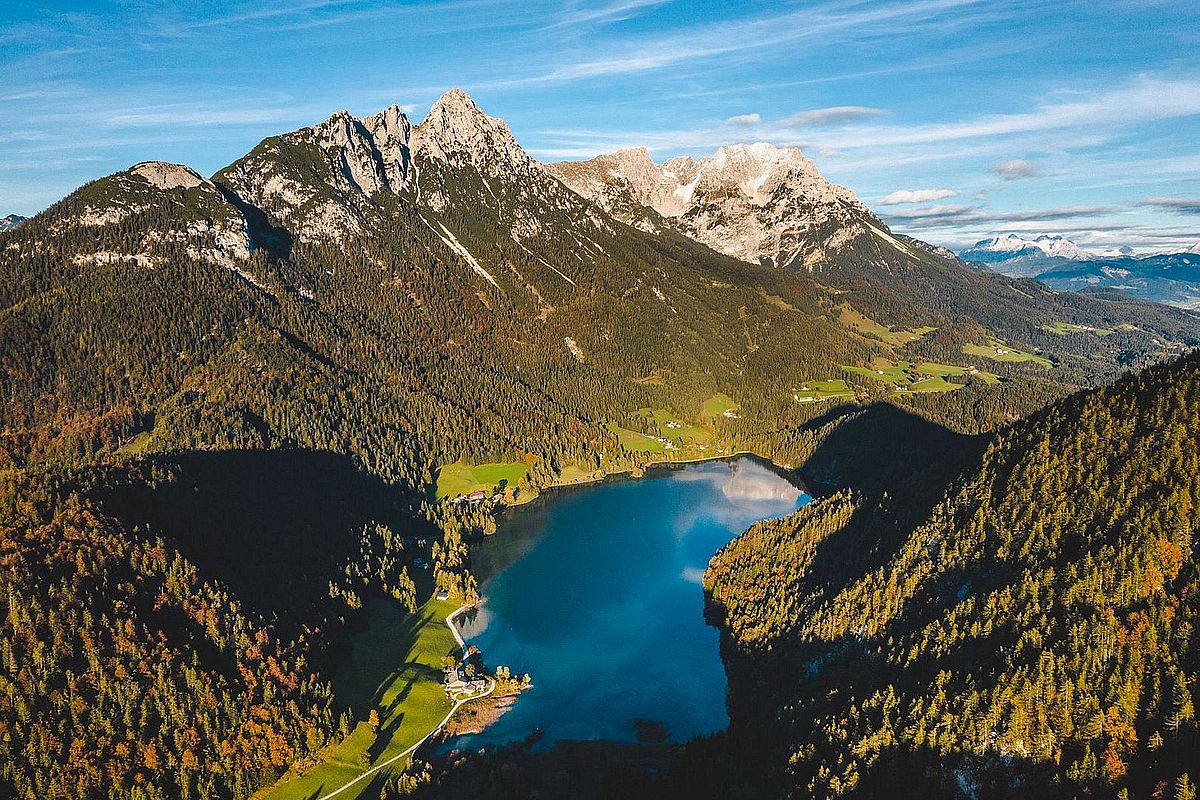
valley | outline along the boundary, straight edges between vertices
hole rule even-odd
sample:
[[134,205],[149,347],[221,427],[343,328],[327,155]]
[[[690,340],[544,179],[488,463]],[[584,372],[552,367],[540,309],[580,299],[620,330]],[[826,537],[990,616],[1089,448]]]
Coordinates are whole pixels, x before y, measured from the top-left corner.
[[[16,797],[315,798],[381,766],[339,797],[482,795],[720,797],[873,795],[894,785],[941,796],[965,774],[988,796],[1137,793],[1184,774],[1194,745],[1195,620],[1196,364],[1200,319],[1187,311],[1113,294],[1056,292],[1034,280],[971,269],[951,253],[894,232],[849,189],[827,181],[797,148],[758,143],[657,162],[643,149],[567,163],[535,161],[503,122],[458,89],[443,93],[416,125],[397,104],[361,118],[343,110],[310,126],[271,136],[209,177],[183,165],[151,160],[95,180],[0,235],[0,552],[5,590],[0,641],[0,792]],[[452,709],[445,685],[514,681],[498,667],[530,672],[534,686],[488,729],[407,755]],[[467,605],[466,638],[482,650],[462,663],[445,615]]]

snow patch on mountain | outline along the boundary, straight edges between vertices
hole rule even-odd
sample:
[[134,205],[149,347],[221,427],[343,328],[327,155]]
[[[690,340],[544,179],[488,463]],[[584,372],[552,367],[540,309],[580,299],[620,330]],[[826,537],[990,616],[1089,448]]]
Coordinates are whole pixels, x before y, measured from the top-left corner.
[[14,229],[26,222],[28,218],[14,214],[10,214],[0,219],[0,233],[6,232]]
[[1063,258],[1074,260],[1087,260],[1095,258],[1095,254],[1087,251],[1072,241],[1060,235],[1040,235],[1033,239],[1028,239],[1011,233],[1007,233],[996,237],[979,241],[972,247],[959,253],[967,260],[994,261],[1010,258],[1036,258],[1040,257]]

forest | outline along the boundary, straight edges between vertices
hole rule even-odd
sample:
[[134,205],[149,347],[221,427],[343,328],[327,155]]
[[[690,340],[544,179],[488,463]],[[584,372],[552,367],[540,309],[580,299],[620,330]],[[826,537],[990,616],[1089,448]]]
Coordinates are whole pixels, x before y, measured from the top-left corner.
[[[329,678],[366,596],[390,596],[412,610],[438,586],[467,601],[475,596],[469,543],[496,530],[491,510],[437,500],[436,475],[445,464],[526,463],[521,492],[550,486],[568,469],[615,472],[666,456],[623,446],[613,426],[637,431],[656,410],[706,429],[715,449],[752,451],[795,469],[829,497],[794,518],[757,527],[716,558],[708,574],[714,617],[726,627],[734,727],[717,742],[699,742],[677,758],[730,789],[732,759],[755,754],[756,787],[833,797],[886,785],[886,780],[945,781],[949,763],[985,788],[1021,785],[1032,792],[1124,790],[1143,798],[1178,782],[1196,735],[1190,712],[1195,674],[1195,360],[1151,367],[1200,342],[1193,316],[1144,303],[1054,294],[1035,283],[972,272],[935,254],[853,251],[818,276],[737,262],[671,232],[648,233],[613,220],[536,168],[506,179],[465,160],[423,162],[419,185],[354,200],[332,193],[343,170],[338,156],[292,134],[271,139],[200,186],[160,188],[128,171],[94,181],[0,239],[0,739],[0,794],[21,798],[244,798],[346,731],[355,712],[333,703]],[[952,392],[911,396],[843,369],[880,359],[969,363],[963,347],[997,337],[1052,364],[976,362],[998,382],[960,381]],[[247,190],[244,180],[269,161],[355,222],[335,240],[306,236],[289,211]],[[932,329],[906,344],[842,323],[844,306],[888,330]],[[801,404],[801,384],[843,378],[854,397]],[[244,259],[211,256],[241,219],[250,239]],[[1114,329],[1104,340],[1046,330],[1062,322]],[[735,417],[703,414],[718,392],[738,404]],[[1108,389],[1074,394],[1134,368],[1149,369]],[[996,672],[979,673],[979,653],[1000,654]]]

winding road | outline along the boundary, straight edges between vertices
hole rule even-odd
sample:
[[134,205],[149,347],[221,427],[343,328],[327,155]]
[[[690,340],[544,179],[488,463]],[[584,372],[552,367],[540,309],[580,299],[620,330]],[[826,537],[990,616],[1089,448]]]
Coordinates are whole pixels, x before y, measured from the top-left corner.
[[[441,722],[418,741],[402,752],[366,770],[347,783],[328,793],[319,797],[318,800],[330,800],[358,783],[399,760],[410,755],[431,737],[443,728],[458,709],[466,703],[489,696],[495,690],[496,684],[493,679],[488,678],[489,684],[486,692],[457,700]],[[468,608],[465,604],[448,615],[445,621],[460,646],[465,650],[465,643],[453,622],[454,618]]]

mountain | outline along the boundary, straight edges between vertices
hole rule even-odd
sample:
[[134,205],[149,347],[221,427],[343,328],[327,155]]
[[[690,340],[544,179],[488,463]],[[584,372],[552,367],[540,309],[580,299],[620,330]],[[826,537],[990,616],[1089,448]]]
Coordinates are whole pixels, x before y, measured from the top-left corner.
[[1171,253],[1136,256],[1130,247],[1122,247],[1100,254],[1088,252],[1064,237],[1043,235],[1028,240],[1013,234],[1005,234],[994,238],[983,240],[958,255],[967,262],[1001,274],[1033,278],[1057,291],[1097,293],[1106,292],[1108,296],[1129,296],[1188,309],[1200,308],[1200,284],[1196,284],[1197,249],[1184,253]]
[[[642,468],[647,462],[747,450],[805,469],[833,489],[858,486],[890,465],[905,475],[942,475],[941,458],[1073,392],[1200,343],[1200,323],[1190,314],[1138,301],[1052,292],[1036,282],[971,271],[954,255],[890,233],[849,191],[826,184],[797,152],[749,145],[630,180],[615,199],[572,189],[561,165],[549,169],[527,155],[507,127],[457,89],[442,96],[418,125],[393,106],[361,119],[343,111],[316,125],[270,137],[208,178],[183,165],[149,160],[89,183],[5,235],[0,255],[0,507],[7,568],[0,575],[0,732],[26,746],[0,748],[0,796],[245,797],[355,729],[372,738],[366,718],[334,703],[333,675],[366,598],[389,598],[409,609],[441,587],[458,602],[476,595],[468,545],[495,528],[491,506],[450,502],[443,475],[483,467],[521,475],[504,493],[514,503],[560,481]],[[930,362],[939,392],[902,391],[869,366]],[[799,400],[809,381],[844,381],[848,390],[825,402]],[[627,153],[610,168],[625,175],[645,159]],[[1062,325],[1113,332],[1063,336]],[[737,417],[710,413],[731,398]]]
[[[1030,315],[1064,316],[1066,310],[1051,310],[1062,303],[1074,306],[1071,314],[1108,316],[1116,308],[1092,306],[1086,311],[1075,305],[1079,299],[1058,298],[1035,284],[1025,286],[987,270],[973,269],[956,254],[892,231],[848,190],[825,181],[798,149],[759,144],[726,146],[699,161],[686,156],[655,163],[644,148],[625,149],[585,161],[548,164],[545,169],[622,221],[656,235],[677,232],[718,251],[769,268],[813,276],[822,285],[837,289],[843,302],[856,309],[880,310],[891,324],[909,328],[936,327],[948,341],[978,335],[963,327],[969,319],[1003,337],[1038,338],[1038,347],[1063,347],[1062,338],[1041,341],[1041,334],[1052,321],[1028,325]],[[1008,235],[985,243],[987,254],[1031,273],[1088,253],[1061,237],[1043,236],[1031,241]],[[924,352],[928,357],[954,359],[963,343],[954,347]]]
[[970,248],[959,253],[964,260],[987,265],[989,269],[1004,274],[1015,276],[1027,276],[1034,275],[1050,266],[1068,261],[1089,260],[1097,257],[1064,237],[1055,235],[1040,235],[1033,239],[1027,239],[1010,233],[979,241]]
[[54,233],[87,230],[86,237],[78,237],[62,251],[78,264],[127,261],[150,268],[162,257],[155,251],[167,242],[182,246],[190,257],[232,269],[249,258],[254,245],[250,238],[248,221],[239,209],[215,184],[182,165],[153,161],[134,165],[129,170],[92,182],[65,200],[55,214]]
[[0,218],[0,234],[14,229],[27,220],[28,218],[13,214]]
[[1182,253],[1135,257],[1100,258],[1062,264],[1037,274],[1037,280],[1059,291],[1113,291],[1142,299],[1190,309],[1200,309],[1200,253]]
[[1192,510],[1200,498],[1200,441],[1194,434],[1200,399],[1200,357],[1193,355],[1061,401],[996,435],[980,458],[949,485],[942,500],[927,503],[928,480],[912,484],[916,494],[842,492],[815,502],[790,518],[760,523],[720,552],[710,564],[704,580],[729,651],[731,729],[725,746],[746,759],[733,777],[770,776],[747,795],[816,797],[979,797],[1148,796],[1196,769],[1196,691],[1200,652],[1193,630],[1200,620],[1200,575]]
[[812,163],[796,148],[780,148],[764,143],[720,147],[713,155],[696,160],[684,155],[656,165],[644,148],[622,150],[587,161],[553,163],[546,168],[578,193],[596,201],[609,211],[650,229],[654,221],[638,215],[639,207],[649,208],[676,229],[718,251],[751,262],[816,270],[855,238],[875,236],[884,242],[895,243],[885,227],[849,190],[825,181]]

